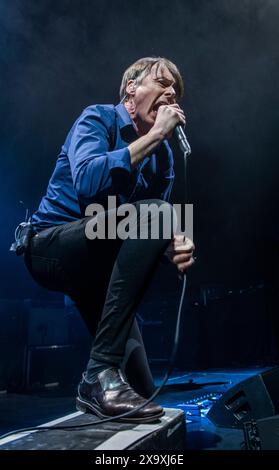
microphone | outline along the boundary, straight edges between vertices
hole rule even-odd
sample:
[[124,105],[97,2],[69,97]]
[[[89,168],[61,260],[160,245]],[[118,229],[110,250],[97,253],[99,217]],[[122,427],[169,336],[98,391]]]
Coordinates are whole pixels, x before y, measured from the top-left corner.
[[191,148],[183,128],[182,125],[177,125],[174,130],[181,150],[184,154],[186,156],[190,155],[191,153]]

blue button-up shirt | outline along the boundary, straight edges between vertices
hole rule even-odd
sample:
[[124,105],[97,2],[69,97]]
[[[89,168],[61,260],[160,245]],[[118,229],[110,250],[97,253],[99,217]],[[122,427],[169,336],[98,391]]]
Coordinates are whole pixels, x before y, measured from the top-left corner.
[[93,105],[86,108],[74,124],[69,133],[58,157],[54,171],[49,182],[46,194],[43,198],[38,209],[32,216],[32,223],[36,231],[55,225],[73,221],[84,217],[86,206],[92,203],[98,203],[106,207],[108,195],[116,195],[118,204],[137,201],[141,199],[158,198],[168,201],[174,179],[173,162],[173,155],[167,141],[163,142],[153,154],[147,156],[135,169],[131,167],[128,145],[138,138],[132,121],[124,105]]

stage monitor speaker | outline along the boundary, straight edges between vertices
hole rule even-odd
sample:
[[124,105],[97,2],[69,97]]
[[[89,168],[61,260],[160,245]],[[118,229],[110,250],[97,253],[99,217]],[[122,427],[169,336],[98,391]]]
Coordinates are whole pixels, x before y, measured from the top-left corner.
[[79,381],[82,369],[80,365],[78,372],[76,367],[77,359],[77,352],[74,345],[67,345],[36,346],[28,348],[25,375],[25,390],[29,391],[55,387],[66,388],[73,385]]
[[244,424],[245,446],[246,450],[279,450],[279,415],[275,415],[270,417],[254,421],[250,421]]
[[279,366],[257,375],[251,377],[237,384],[223,394],[220,398],[212,407],[206,416],[217,426],[233,428],[242,428],[244,423],[248,421],[269,417],[279,413]]

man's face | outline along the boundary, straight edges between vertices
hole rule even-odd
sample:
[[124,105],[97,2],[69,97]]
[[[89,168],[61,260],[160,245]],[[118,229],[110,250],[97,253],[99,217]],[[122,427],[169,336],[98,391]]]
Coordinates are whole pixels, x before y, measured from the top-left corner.
[[134,105],[134,110],[130,114],[141,134],[149,131],[154,124],[159,106],[163,104],[172,104],[176,102],[175,81],[173,76],[166,66],[160,65],[156,71],[156,66],[152,67],[150,74],[145,77],[140,84],[136,86],[133,97]]

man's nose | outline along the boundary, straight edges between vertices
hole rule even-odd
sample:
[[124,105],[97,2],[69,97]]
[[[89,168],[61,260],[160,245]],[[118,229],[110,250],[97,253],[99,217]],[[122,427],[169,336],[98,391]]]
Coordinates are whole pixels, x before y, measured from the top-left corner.
[[168,87],[165,91],[165,96],[172,102],[176,101],[175,100],[176,94],[176,92],[173,86],[172,85]]

